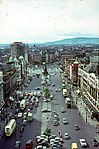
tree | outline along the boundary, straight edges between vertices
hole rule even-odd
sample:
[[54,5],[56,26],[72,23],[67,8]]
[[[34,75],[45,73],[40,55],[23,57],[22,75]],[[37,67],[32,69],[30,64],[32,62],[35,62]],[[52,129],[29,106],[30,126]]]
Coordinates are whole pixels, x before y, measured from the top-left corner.
[[43,134],[49,137],[51,134],[51,129],[47,128],[46,128],[45,132]]
[[50,90],[47,88],[45,88],[44,91],[44,95],[46,98],[46,99],[50,97]]

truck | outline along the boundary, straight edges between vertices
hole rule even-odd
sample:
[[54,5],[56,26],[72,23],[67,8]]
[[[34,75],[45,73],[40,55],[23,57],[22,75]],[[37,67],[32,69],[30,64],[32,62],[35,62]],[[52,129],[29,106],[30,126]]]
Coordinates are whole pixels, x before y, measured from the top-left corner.
[[69,95],[67,89],[63,89],[63,96],[66,97]]

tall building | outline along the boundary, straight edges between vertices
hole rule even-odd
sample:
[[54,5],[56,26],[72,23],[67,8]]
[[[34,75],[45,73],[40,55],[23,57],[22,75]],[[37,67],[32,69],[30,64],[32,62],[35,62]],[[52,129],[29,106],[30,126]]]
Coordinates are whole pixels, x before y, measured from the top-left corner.
[[16,57],[17,59],[21,56],[23,56],[27,63],[28,61],[28,47],[29,49],[28,45],[24,44],[26,43],[18,42],[13,42],[15,43],[11,44],[11,55],[12,57]]
[[74,63],[72,65],[72,77],[73,85],[77,86],[78,82],[78,69],[79,61],[78,63],[77,58]]

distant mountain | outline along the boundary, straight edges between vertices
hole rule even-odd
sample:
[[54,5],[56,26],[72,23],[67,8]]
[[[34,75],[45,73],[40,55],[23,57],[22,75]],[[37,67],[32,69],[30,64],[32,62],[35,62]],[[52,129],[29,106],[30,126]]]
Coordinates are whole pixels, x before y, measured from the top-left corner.
[[99,38],[90,38],[82,37],[78,37],[76,38],[72,38],[60,40],[59,41],[49,42],[45,43],[48,45],[84,45],[95,44],[99,44]]
[[6,48],[10,48],[10,44],[8,43],[6,44],[0,44],[0,47],[1,49]]

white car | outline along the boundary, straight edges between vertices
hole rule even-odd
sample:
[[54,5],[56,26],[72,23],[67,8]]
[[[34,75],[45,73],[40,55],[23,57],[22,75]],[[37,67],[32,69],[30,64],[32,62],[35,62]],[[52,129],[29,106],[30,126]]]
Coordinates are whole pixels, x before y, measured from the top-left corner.
[[20,113],[22,112],[18,113],[18,118],[21,118],[22,117],[22,113]]
[[63,117],[62,121],[64,125],[65,123],[65,125],[69,123],[68,122],[65,117],[64,119]]
[[81,147],[87,147],[87,143],[85,139],[79,139],[79,140]]
[[65,132],[64,137],[66,140],[70,139],[70,137],[68,133],[66,133]]
[[64,113],[65,112],[64,108],[61,108],[61,112]]

